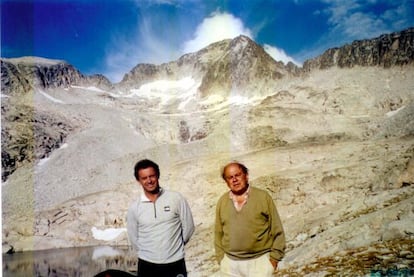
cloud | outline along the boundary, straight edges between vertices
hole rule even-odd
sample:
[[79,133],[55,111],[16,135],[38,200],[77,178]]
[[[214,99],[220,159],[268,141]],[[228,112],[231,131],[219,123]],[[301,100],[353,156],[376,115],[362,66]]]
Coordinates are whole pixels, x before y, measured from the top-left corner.
[[284,50],[267,44],[264,44],[263,48],[273,59],[277,61],[281,61],[285,64],[288,64],[286,63],[291,62],[298,66],[300,66],[302,65],[291,57],[286,54]]
[[350,6],[346,6],[341,3],[335,3],[327,12],[332,14],[328,22],[332,27],[331,34],[341,35],[343,39],[348,41],[350,40],[368,38],[389,31],[387,25],[381,17],[381,15],[378,15],[371,12],[364,12],[361,5],[352,2]]
[[204,19],[201,24],[197,27],[192,40],[185,42],[182,48],[182,52],[185,53],[195,52],[207,46],[212,43],[226,39],[231,39],[236,37],[240,35],[244,35],[248,37],[253,38],[252,33],[249,29],[245,27],[243,23],[240,19],[235,17],[231,14],[226,13],[214,12],[211,16]]
[[112,42],[107,49],[105,64],[106,72],[104,75],[108,76],[112,82],[119,82],[123,76],[139,63],[145,63],[158,64],[170,61],[178,58],[180,54],[179,50],[179,46],[167,41],[169,37],[161,33],[158,29],[166,24],[157,24],[156,21],[161,22],[161,20],[155,16],[142,16],[139,22],[137,23],[135,32],[128,33],[128,36],[122,34],[114,35]]
[[[326,35],[330,42],[342,43],[352,41],[352,40],[373,38],[382,34],[398,30],[408,27],[410,23],[407,19],[412,17],[409,14],[413,5],[408,0],[400,1],[387,0],[377,1],[369,1],[351,0],[347,1],[335,0],[323,0],[328,6],[323,12],[329,16],[328,23],[330,26],[330,32]],[[387,8],[379,9],[377,5],[382,5]]]
[[117,46],[118,51],[116,51],[111,48],[106,55],[105,60],[105,71],[103,74],[109,78],[111,82],[119,82],[123,78],[124,74],[131,70],[133,66],[133,62],[136,58],[132,51],[132,47],[128,42],[119,40],[118,43],[118,48]]
[[342,46],[355,40],[368,39],[374,38],[383,34],[401,30],[409,27],[413,25],[412,19],[413,17],[413,4],[412,0],[404,0],[400,1],[388,0],[372,0],[368,1],[358,0],[350,0],[346,1],[340,0],[321,0],[325,5],[324,9],[315,11],[312,13],[322,15],[327,17],[326,23],[328,27],[324,33],[322,33],[319,40],[294,56],[301,61],[318,56],[329,48]]
[[341,25],[337,25],[339,29],[342,29],[345,37],[353,39],[367,38],[378,35],[386,31],[387,31],[387,27],[383,20],[380,18],[370,15],[359,12],[351,14],[345,19]]

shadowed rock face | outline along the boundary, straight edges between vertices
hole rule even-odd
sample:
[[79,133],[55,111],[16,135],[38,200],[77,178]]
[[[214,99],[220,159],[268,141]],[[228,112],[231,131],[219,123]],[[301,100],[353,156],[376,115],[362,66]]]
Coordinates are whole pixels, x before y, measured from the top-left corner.
[[13,173],[20,164],[34,162],[48,157],[52,151],[60,147],[64,142],[67,136],[74,131],[75,127],[72,123],[70,119],[56,115],[51,116],[47,111],[35,111],[31,105],[13,105],[13,103],[6,100],[2,110],[4,114],[2,128],[2,181],[6,181],[9,175]]
[[[288,249],[279,269],[288,274],[348,272],[350,276],[387,266],[410,265],[409,259],[413,244],[414,162],[414,69],[410,52],[399,50],[412,36],[411,29],[399,33],[381,36],[393,40],[388,44],[381,44],[381,61],[392,60],[390,67],[357,63],[357,56],[348,58],[355,64],[345,67],[338,63],[337,56],[355,55],[370,45],[378,45],[379,38],[350,44],[311,60],[303,69],[273,61],[258,45],[245,37],[222,41],[163,65],[138,65],[118,84],[108,84],[103,76],[85,76],[63,62],[40,59],[30,62],[25,59],[2,59],[2,160],[3,176],[2,197],[4,246],[13,245],[16,251],[107,244],[128,245],[127,236],[121,236],[115,241],[97,241],[91,234],[92,226],[101,229],[125,226],[125,216],[129,203],[141,193],[132,174],[132,167],[139,158],[151,158],[161,166],[161,185],[181,192],[188,199],[198,228],[187,246],[187,266],[194,276],[214,276],[217,269],[212,246],[213,237],[214,205],[226,187],[220,176],[221,166],[231,160],[238,160],[248,165],[251,184],[266,189],[276,201],[287,235]],[[347,253],[376,261],[367,268],[357,266]],[[383,252],[400,254],[399,259],[391,259]],[[335,60],[332,66],[322,66],[322,60]],[[164,89],[165,83],[174,84],[173,88]],[[375,60],[364,55],[363,60]],[[148,91],[140,89],[144,83]],[[410,62],[401,64],[406,57]]]
[[[42,59],[27,57],[28,58],[14,59],[3,59],[1,63],[2,65],[2,73],[4,77],[2,75],[2,93],[8,94],[11,93],[21,93],[27,91],[27,84],[33,86],[44,88],[61,87],[63,88],[73,84],[79,83],[84,76],[76,69],[72,66],[64,62],[56,61],[54,62]],[[14,85],[23,84],[22,89],[16,91]]]

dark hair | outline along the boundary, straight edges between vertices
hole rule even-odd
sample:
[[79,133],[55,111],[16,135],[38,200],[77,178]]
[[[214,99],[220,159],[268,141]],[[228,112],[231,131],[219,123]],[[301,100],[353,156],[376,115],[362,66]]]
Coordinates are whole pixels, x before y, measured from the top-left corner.
[[248,169],[244,164],[237,162],[231,162],[229,163],[225,166],[223,167],[222,172],[222,177],[225,181],[226,180],[224,175],[226,168],[230,165],[238,165],[240,169],[241,169],[244,174],[248,174]]
[[134,171],[134,175],[137,181],[139,178],[138,171],[142,169],[150,168],[150,167],[154,169],[157,177],[158,179],[160,176],[160,172],[159,167],[156,163],[152,161],[147,159],[144,159],[139,161],[135,164]]

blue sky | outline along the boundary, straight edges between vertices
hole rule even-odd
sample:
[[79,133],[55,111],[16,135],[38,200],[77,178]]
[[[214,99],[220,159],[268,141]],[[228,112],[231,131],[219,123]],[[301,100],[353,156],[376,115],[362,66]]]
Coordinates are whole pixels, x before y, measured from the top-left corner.
[[248,36],[261,45],[277,60],[285,62],[292,61],[300,65],[307,59],[315,57],[329,48],[343,45],[354,40],[373,38],[382,34],[401,30],[414,26],[414,0],[368,0],[364,1],[352,0],[167,0],[18,0],[12,1],[1,0],[1,57],[36,56],[67,61],[85,74],[103,74],[113,82],[117,82],[138,63],[149,63],[158,64],[178,59],[183,54],[197,51],[213,42],[228,38],[233,38],[241,34]]

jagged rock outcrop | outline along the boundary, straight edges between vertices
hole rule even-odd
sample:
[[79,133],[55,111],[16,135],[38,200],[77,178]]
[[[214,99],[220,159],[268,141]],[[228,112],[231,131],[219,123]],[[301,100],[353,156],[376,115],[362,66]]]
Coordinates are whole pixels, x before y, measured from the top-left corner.
[[113,84],[110,82],[108,78],[101,74],[96,74],[88,76],[85,77],[86,81],[83,82],[84,85],[85,83],[90,86],[94,86],[101,89],[110,91],[111,90],[114,88]]
[[102,75],[85,76],[77,69],[71,65],[63,61],[46,59],[37,57],[21,57],[23,58],[1,59],[1,69],[2,75],[1,82],[2,86],[1,90],[3,94],[7,95],[17,93],[23,93],[27,92],[32,88],[52,89],[53,88],[66,88],[72,85],[93,85],[107,89],[112,88],[112,85],[108,79]]
[[45,111],[35,110],[31,105],[2,105],[2,119],[1,142],[2,174],[2,181],[6,181],[8,177],[21,165],[34,162],[48,157],[52,151],[60,147],[64,142],[66,137],[75,130],[75,125],[68,119],[55,114],[52,115]]
[[27,77],[20,73],[16,65],[1,59],[1,93],[7,95],[14,93],[19,94],[26,93],[30,91],[31,85],[30,81]]
[[119,85],[123,87],[138,87],[143,83],[152,81],[156,79],[161,75],[163,75],[164,67],[166,72],[170,71],[168,69],[165,65],[163,66],[159,66],[151,64],[139,64],[133,68],[129,73],[125,74],[125,75]]
[[333,48],[329,49],[316,58],[305,61],[303,69],[306,73],[314,69],[325,69],[333,66],[337,66],[341,68],[345,67],[362,66],[382,66],[386,68],[395,65],[403,65],[413,63],[414,59],[414,26],[400,32],[394,32],[389,34],[385,34],[373,39],[358,40],[338,48]]

